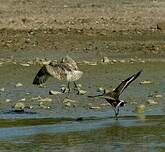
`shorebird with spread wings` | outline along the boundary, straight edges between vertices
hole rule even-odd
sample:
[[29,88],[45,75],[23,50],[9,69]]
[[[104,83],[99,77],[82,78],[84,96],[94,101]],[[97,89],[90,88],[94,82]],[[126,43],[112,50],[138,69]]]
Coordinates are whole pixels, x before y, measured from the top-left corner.
[[53,77],[59,80],[65,80],[69,83],[67,83],[68,92],[70,92],[70,82],[73,82],[75,87],[77,90],[78,92],[78,88],[77,85],[75,81],[76,81],[82,77],[83,72],[79,70],[79,69],[76,62],[70,57],[68,56],[64,57],[66,58],[61,58],[63,59],[59,62],[55,63],[56,62],[51,62],[47,65],[44,65],[38,72],[33,81],[34,86],[35,85],[39,85],[45,83],[49,77]]
[[115,118],[118,119],[119,112],[119,108],[124,106],[126,102],[122,100],[119,99],[120,96],[123,92],[129,85],[132,82],[141,74],[142,70],[140,70],[140,71],[135,74],[134,74],[126,79],[127,80],[122,81],[117,87],[117,88],[110,92],[107,92],[107,94],[104,90],[104,93],[100,95],[90,96],[87,97],[99,97],[103,98],[109,103],[113,106],[115,113]]

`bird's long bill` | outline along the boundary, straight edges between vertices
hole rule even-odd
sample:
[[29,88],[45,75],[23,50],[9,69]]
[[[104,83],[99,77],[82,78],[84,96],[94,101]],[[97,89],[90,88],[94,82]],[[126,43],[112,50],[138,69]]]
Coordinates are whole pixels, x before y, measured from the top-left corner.
[[91,96],[90,95],[88,96],[89,98],[102,97],[103,95],[102,93],[101,95],[97,95]]
[[112,97],[103,95],[103,94],[100,95],[88,96],[89,98],[93,98],[97,97],[107,99],[112,100],[116,100]]

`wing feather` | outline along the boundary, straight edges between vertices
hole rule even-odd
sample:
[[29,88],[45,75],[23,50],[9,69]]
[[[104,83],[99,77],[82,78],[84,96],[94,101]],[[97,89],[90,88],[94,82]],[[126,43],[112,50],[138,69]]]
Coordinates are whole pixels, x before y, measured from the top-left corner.
[[118,96],[128,87],[131,82],[132,82],[141,74],[142,70],[140,70],[140,71],[126,79],[127,80],[122,81],[114,91],[114,92],[118,94]]
[[47,71],[46,66],[43,66],[38,72],[33,81],[33,85],[34,84],[38,85],[46,82],[46,81],[49,77],[50,76],[48,72]]
[[66,77],[66,71],[64,66],[60,64],[57,64],[53,66],[49,65],[46,65],[47,73],[48,71],[49,75],[51,75],[53,77],[58,79],[59,80],[64,80]]

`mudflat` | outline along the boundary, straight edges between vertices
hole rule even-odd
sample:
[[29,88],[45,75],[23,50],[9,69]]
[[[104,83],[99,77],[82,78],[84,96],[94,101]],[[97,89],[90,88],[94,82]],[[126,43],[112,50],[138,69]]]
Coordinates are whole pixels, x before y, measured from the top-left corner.
[[36,53],[43,57],[48,55],[50,50],[58,54],[59,52],[68,53],[76,52],[85,54],[84,56],[89,53],[94,52],[91,56],[96,55],[96,56],[105,55],[111,56],[112,54],[125,53],[128,55],[131,52],[131,56],[135,56],[132,53],[140,53],[141,57],[149,53],[149,55],[153,54],[160,55],[164,54],[164,29],[165,3],[164,1],[142,0],[135,1],[127,0],[129,1],[111,0],[98,0],[94,1],[90,0],[82,0],[78,1],[74,0],[68,1],[50,0],[46,1],[42,0],[35,1],[27,0],[1,0],[0,11],[0,57],[20,56],[20,54],[25,52],[30,54],[34,57]]

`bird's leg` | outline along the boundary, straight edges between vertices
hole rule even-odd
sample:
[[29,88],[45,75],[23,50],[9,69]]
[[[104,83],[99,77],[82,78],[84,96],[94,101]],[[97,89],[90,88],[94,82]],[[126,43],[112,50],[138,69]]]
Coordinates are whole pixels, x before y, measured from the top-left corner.
[[116,112],[116,120],[118,120],[119,111],[119,107],[117,107]]
[[77,90],[77,94],[79,94],[79,89],[75,81],[73,82],[74,84],[75,90]]
[[79,88],[78,87],[75,81],[73,82],[74,84],[75,89]]
[[68,94],[70,91],[70,83],[69,81],[67,85],[68,90]]
[[117,120],[118,120],[119,110],[119,108],[116,109],[114,106],[115,118]]

